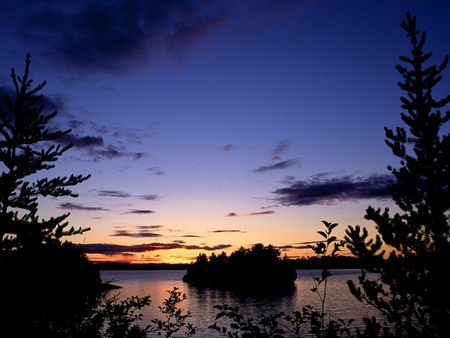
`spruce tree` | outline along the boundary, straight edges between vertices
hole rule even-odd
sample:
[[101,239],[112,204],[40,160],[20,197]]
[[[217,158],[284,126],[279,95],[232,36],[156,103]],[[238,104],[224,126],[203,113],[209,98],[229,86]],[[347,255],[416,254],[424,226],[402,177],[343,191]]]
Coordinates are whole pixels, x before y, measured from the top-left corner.
[[392,215],[388,209],[382,210],[369,207],[365,217],[375,222],[378,235],[370,240],[368,230],[350,226],[346,231],[350,249],[355,255],[364,259],[370,268],[369,272],[375,273],[379,278],[363,273],[359,279],[359,285],[349,282],[350,289],[357,298],[378,308],[388,321],[396,336],[421,337],[445,337],[450,319],[450,282],[448,262],[450,258],[450,194],[449,190],[450,138],[448,131],[449,112],[444,109],[450,101],[450,94],[438,100],[433,92],[441,80],[449,59],[448,54],[440,65],[427,65],[432,53],[424,51],[426,33],[417,29],[416,18],[408,14],[400,26],[406,33],[412,47],[410,57],[400,56],[402,63],[396,67],[403,79],[397,84],[405,94],[401,99],[401,118],[407,127],[398,127],[394,130],[385,127],[386,143],[393,153],[399,160],[399,168],[388,167],[397,181],[391,188],[392,197],[401,211]]
[[46,197],[77,196],[71,191],[71,187],[86,180],[90,176],[74,175],[63,177],[48,178],[45,174],[54,167],[56,161],[71,147],[58,144],[59,140],[71,130],[60,131],[50,124],[57,112],[48,113],[44,106],[46,101],[40,91],[45,87],[45,82],[33,87],[33,82],[30,76],[30,54],[26,56],[24,73],[19,77],[12,68],[11,75],[13,87],[11,95],[6,95],[0,108],[0,209],[0,289],[2,293],[0,305],[0,337],[75,337],[72,333],[80,330],[85,319],[101,295],[101,281],[99,273],[80,248],[67,241],[63,240],[64,236],[81,233],[83,229],[68,228],[67,214],[46,219],[40,218],[38,214],[39,198]]
[[40,91],[44,88],[46,81],[33,87],[33,81],[30,77],[30,54],[26,55],[24,76],[18,76],[13,68],[10,72],[13,85],[13,95],[6,95],[3,99],[4,104],[0,108],[0,165],[3,170],[0,177],[0,247],[2,251],[14,248],[25,248],[43,244],[53,240],[59,240],[62,236],[80,233],[81,229],[67,228],[67,214],[45,220],[38,217],[38,198],[43,197],[77,196],[69,188],[86,180],[90,176],[72,175],[68,177],[38,178],[40,173],[52,169],[56,162],[72,145],[63,146],[56,143],[62,137],[70,132],[70,130],[61,131],[57,130],[52,130],[49,124],[56,116],[58,112],[47,113],[43,105],[44,98]]

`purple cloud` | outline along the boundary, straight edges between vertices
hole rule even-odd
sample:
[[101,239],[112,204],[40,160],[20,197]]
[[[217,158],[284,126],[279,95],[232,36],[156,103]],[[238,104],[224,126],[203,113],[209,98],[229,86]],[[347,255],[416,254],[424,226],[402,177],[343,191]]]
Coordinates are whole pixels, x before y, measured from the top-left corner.
[[285,140],[278,142],[272,151],[272,160],[275,161],[279,161],[282,159],[281,156],[284,151],[290,146],[290,142],[286,140]]
[[238,214],[234,212],[229,212],[231,213],[227,214],[227,217],[246,216],[253,216],[268,215],[273,214],[276,212],[272,210],[265,210],[267,211],[252,212],[250,213]]
[[74,133],[70,133],[65,135],[58,140],[59,143],[66,144],[72,144],[74,148],[82,149],[87,148],[95,147],[99,147],[104,145],[104,141],[102,137],[98,136],[79,136],[78,134]]
[[26,43],[45,51],[52,57],[52,61],[60,62],[82,73],[95,72],[123,73],[147,65],[157,56],[168,55],[178,63],[188,51],[193,43],[212,33],[227,21],[227,15],[222,6],[217,6],[217,3],[193,0],[175,1],[143,0],[130,1],[126,0],[108,1],[97,1],[83,0],[72,3],[68,6],[60,2],[38,2],[25,0],[16,4],[12,2],[0,9],[7,12],[9,16],[1,15],[3,19],[15,18],[8,23],[16,27],[17,37]]
[[134,214],[150,214],[154,213],[154,211],[146,209],[132,209],[125,213]]
[[365,177],[354,177],[350,176],[336,177],[329,178],[327,174],[320,174],[303,181],[297,181],[293,182],[286,188],[279,189],[273,192],[278,196],[274,200],[284,205],[296,205],[300,206],[318,204],[331,204],[344,201],[373,198],[382,199],[390,196],[388,187],[394,183],[393,175],[375,174]]
[[106,209],[102,207],[97,207],[85,206],[81,204],[75,203],[65,202],[67,203],[60,203],[59,206],[61,209],[68,210],[72,210],[91,211],[111,211],[108,209]]
[[136,231],[126,230],[115,230],[113,234],[109,235],[111,236],[118,237],[131,237],[138,238],[157,237],[161,237],[162,235],[157,233],[151,232],[147,230]]
[[272,165],[264,166],[262,166],[253,170],[254,173],[261,173],[269,171],[285,169],[290,168],[298,164],[299,159],[290,159],[280,162],[276,163]]
[[236,146],[232,144],[227,144],[223,146],[222,149],[225,152],[230,152],[235,150],[236,148]]
[[136,245],[127,245],[109,244],[103,243],[83,244],[79,246],[83,248],[86,253],[95,254],[113,255],[117,254],[130,253],[138,253],[154,251],[161,250],[184,249],[189,250],[203,250],[210,251],[223,250],[232,246],[229,244],[221,244],[213,246],[205,245],[187,245],[183,243],[176,242],[168,243],[160,243],[157,242],[153,243],[144,244]]

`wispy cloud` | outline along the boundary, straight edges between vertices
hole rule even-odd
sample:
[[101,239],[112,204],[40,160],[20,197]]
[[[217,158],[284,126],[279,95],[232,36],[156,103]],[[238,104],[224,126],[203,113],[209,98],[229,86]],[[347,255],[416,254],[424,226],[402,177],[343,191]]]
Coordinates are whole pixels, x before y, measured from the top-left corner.
[[149,167],[151,168],[147,168],[147,172],[148,171],[154,174],[155,175],[164,175],[164,171],[160,168],[158,167]]
[[202,236],[191,234],[185,234],[187,235],[182,235],[179,237],[188,238],[201,238]]
[[226,152],[230,152],[236,150],[236,146],[232,144],[227,144],[222,147],[222,151]]
[[300,180],[292,182],[287,188],[278,189],[273,193],[276,195],[275,200],[283,205],[296,205],[301,206],[317,204],[331,204],[344,201],[365,199],[372,198],[387,198],[390,196],[388,187],[394,183],[393,175],[375,174],[365,177],[354,177],[350,175],[339,177],[331,177],[327,174],[319,174],[304,181]]
[[214,230],[209,232],[216,233],[245,233],[245,231],[234,229],[222,229],[224,230],[220,229],[222,230]]
[[151,214],[155,212],[153,210],[145,209],[132,209],[124,213],[133,214]]
[[157,200],[158,196],[154,194],[134,195],[131,194],[123,191],[115,190],[101,190],[97,192],[99,196],[109,197],[118,198],[128,198],[133,197],[148,201],[151,200]]
[[111,144],[101,148],[89,148],[89,154],[94,161],[105,159],[128,158],[135,160],[142,159],[146,154],[143,152],[134,152],[126,150],[121,147],[115,146]]
[[293,167],[298,164],[299,160],[298,158],[294,158],[296,159],[291,159],[279,162],[271,165],[263,166],[257,168],[252,171],[255,173],[261,173],[269,171],[285,169]]
[[231,212],[227,214],[227,217],[247,216],[253,216],[268,215],[273,214],[276,212],[272,210],[265,210],[267,211],[263,211],[246,213],[239,214],[235,212]]
[[91,211],[109,211],[111,210],[102,207],[98,207],[86,206],[81,204],[75,203],[68,202],[64,203],[60,203],[59,206],[61,209],[68,210],[72,210]]
[[85,149],[95,147],[100,147],[104,145],[104,142],[103,137],[97,136],[81,136],[77,134],[72,132],[63,136],[63,137],[58,140],[59,143],[66,144],[72,144],[74,148],[79,149]]
[[111,236],[118,237],[130,237],[139,238],[156,237],[160,237],[163,235],[153,232],[151,232],[148,230],[135,231],[129,230],[115,230],[113,234],[109,235]]
[[103,196],[121,198],[127,198],[131,196],[131,194],[122,191],[112,190],[100,190],[98,193],[99,196]]
[[286,244],[288,245],[276,246],[276,248],[283,251],[287,251],[297,249],[308,249],[310,248],[309,245],[300,245]]
[[184,249],[189,250],[198,250],[213,251],[226,249],[232,246],[229,244],[221,244],[213,246],[205,245],[188,245],[184,243],[177,242],[167,243],[163,243],[155,242],[153,243],[144,244],[136,245],[126,245],[112,244],[100,243],[86,244],[80,245],[86,253],[93,254],[113,255],[117,254],[130,253],[137,253],[154,251],[163,250]]
[[284,140],[277,143],[272,151],[272,160],[274,161],[278,161],[282,160],[282,156],[281,158],[282,153],[284,153],[290,145],[290,142],[286,140]]

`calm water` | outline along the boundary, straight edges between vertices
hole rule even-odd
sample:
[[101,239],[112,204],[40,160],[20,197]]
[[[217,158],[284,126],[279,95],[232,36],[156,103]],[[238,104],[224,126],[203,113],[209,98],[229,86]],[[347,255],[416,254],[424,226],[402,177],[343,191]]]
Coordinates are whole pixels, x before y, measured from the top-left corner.
[[[134,295],[141,296],[151,295],[152,304],[144,310],[144,315],[146,320],[153,318],[161,318],[157,308],[168,295],[167,291],[177,286],[180,291],[186,294],[187,300],[182,304],[184,309],[191,311],[192,316],[191,321],[197,326],[198,337],[214,337],[213,331],[206,328],[214,322],[216,313],[212,306],[220,304],[227,304],[239,307],[245,315],[259,318],[260,314],[271,314],[283,311],[287,313],[299,310],[306,304],[312,304],[319,310],[319,300],[316,294],[312,293],[311,289],[313,285],[312,276],[318,275],[319,271],[311,270],[298,270],[296,283],[297,289],[295,293],[285,296],[258,297],[254,296],[243,296],[230,291],[222,291],[205,288],[198,288],[190,286],[181,281],[185,271],[175,270],[163,271],[156,270],[152,271],[102,271],[102,277],[104,281],[109,281],[122,287],[116,292],[120,298],[130,297]],[[350,294],[346,283],[348,279],[356,280],[360,270],[332,270],[333,276],[329,277],[326,311],[333,318],[361,318],[365,316],[377,315],[375,311],[370,307],[360,303]],[[357,320],[356,325],[361,323]]]

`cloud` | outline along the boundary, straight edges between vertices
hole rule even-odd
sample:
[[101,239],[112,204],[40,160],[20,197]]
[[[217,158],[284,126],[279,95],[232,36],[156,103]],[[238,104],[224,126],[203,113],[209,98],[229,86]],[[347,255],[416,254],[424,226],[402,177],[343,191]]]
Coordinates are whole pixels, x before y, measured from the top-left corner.
[[108,244],[104,243],[82,244],[80,246],[86,253],[90,254],[94,254],[113,255],[127,253],[137,253],[161,250],[183,249],[190,250],[203,250],[210,251],[221,250],[232,247],[230,244],[221,244],[213,246],[203,245],[187,245],[183,243],[176,242],[168,243],[160,243],[157,242],[153,243],[144,244],[136,245],[130,245]]
[[164,175],[164,171],[162,170],[158,167],[149,167],[151,168],[147,168],[147,172],[148,171],[156,175]]
[[179,237],[188,238],[201,238],[201,236],[197,235],[189,234],[185,234],[187,235],[182,235]]
[[135,197],[144,200],[154,200],[158,199],[158,196],[153,194],[137,195],[133,195],[129,193],[123,191],[113,190],[100,190],[98,193],[99,196],[109,197],[122,198],[126,198]]
[[89,155],[95,160],[109,159],[122,158],[128,157],[134,160],[138,160],[144,157],[146,153],[140,152],[131,152],[113,145],[108,145],[99,149],[89,149]]
[[126,198],[131,196],[131,194],[122,191],[110,190],[100,190],[98,193],[99,196],[115,197],[120,198]]
[[268,210],[267,211],[255,212],[250,213],[246,214],[242,214],[245,216],[251,216],[268,215],[276,213],[274,212],[276,211]]
[[106,209],[102,207],[97,207],[85,206],[81,204],[75,203],[65,202],[67,203],[60,203],[59,206],[61,209],[68,210],[73,210],[92,211],[111,211],[108,209]]
[[279,161],[282,159],[281,156],[284,151],[290,146],[290,142],[286,140],[285,140],[278,142],[272,151],[272,160],[275,161]]
[[297,249],[309,249],[311,248],[307,245],[297,245],[287,244],[289,245],[277,246],[276,247],[276,248],[283,251],[287,251]]
[[139,225],[135,227],[139,229],[144,229],[148,230],[153,229],[153,230],[158,229],[160,229],[164,227],[163,225]]
[[268,215],[273,214],[276,212],[272,210],[267,210],[265,211],[255,212],[240,214],[234,213],[236,212],[230,212],[228,215],[227,213],[227,217],[247,216],[253,216]]
[[279,189],[273,192],[277,197],[274,199],[283,205],[296,205],[301,206],[319,204],[331,204],[344,201],[374,198],[387,198],[390,196],[388,187],[394,183],[393,175],[375,174],[365,177],[353,177],[349,175],[341,177],[328,177],[328,174],[318,174],[304,181],[297,181],[293,182],[286,188]]
[[147,230],[136,231],[126,230],[115,230],[113,234],[109,235],[111,236],[118,237],[132,237],[137,238],[156,237],[161,237],[162,235],[157,233],[151,232]]
[[158,198],[158,196],[154,194],[148,194],[144,195],[137,195],[138,198],[145,200],[157,200]]
[[70,133],[65,135],[59,139],[57,141],[62,144],[72,144],[74,148],[81,149],[95,147],[99,147],[104,146],[104,142],[103,137],[97,136],[79,136],[78,134],[74,133]]
[[154,213],[154,211],[147,209],[132,209],[125,213],[134,214],[150,214]]
[[235,150],[236,148],[236,146],[232,144],[227,144],[223,146],[222,149],[225,152],[230,152]]
[[176,62],[182,60],[192,44],[213,32],[227,21],[228,17],[222,5],[213,2],[192,0],[176,1],[142,0],[93,1],[87,0],[74,2],[69,5],[58,1],[38,2],[25,0],[17,4],[10,3],[6,9],[9,15],[1,15],[3,19],[15,18],[8,23],[15,27],[17,35],[22,41],[46,52],[52,57],[51,61],[60,62],[82,73],[95,72],[123,73],[149,64],[156,57],[169,56]]
[[291,159],[279,162],[272,165],[262,166],[253,170],[254,173],[261,173],[269,171],[285,169],[290,168],[294,166],[298,163],[299,159],[295,158],[296,159]]
[[245,233],[245,231],[238,230],[234,229],[226,229],[222,230],[216,230],[210,231],[213,233]]

